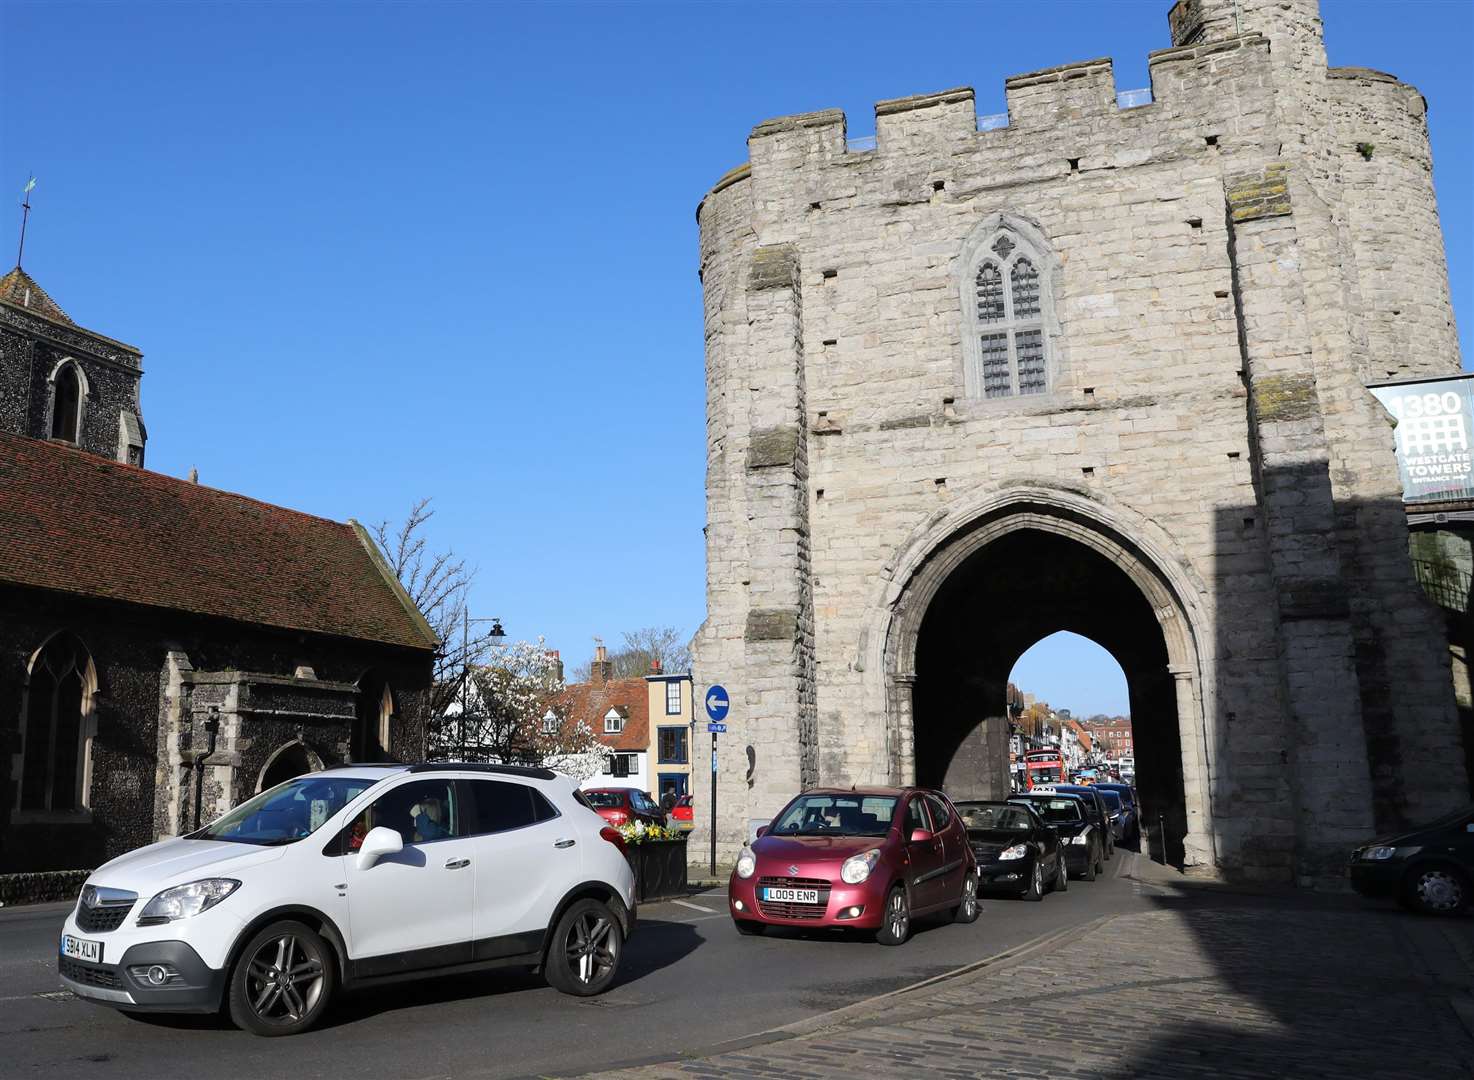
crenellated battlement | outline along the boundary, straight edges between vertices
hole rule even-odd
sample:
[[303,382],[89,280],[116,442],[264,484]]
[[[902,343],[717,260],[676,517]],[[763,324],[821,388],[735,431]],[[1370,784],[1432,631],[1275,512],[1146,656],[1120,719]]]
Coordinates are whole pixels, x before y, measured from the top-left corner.
[[[1141,143],[1143,123],[1183,124],[1184,119],[1215,130],[1248,126],[1227,103],[1270,85],[1269,39],[1255,31],[1235,38],[1171,47],[1149,54],[1150,88],[1119,90],[1111,58],[1096,58],[1010,76],[1005,79],[1006,117],[978,116],[974,89],[966,87],[879,101],[874,107],[874,135],[848,139],[848,119],[842,110],[832,109],[772,118],[755,125],[748,139],[749,163],[725,174],[708,196],[751,176],[789,176],[791,171],[835,165],[854,166],[882,157],[1004,148],[1011,158],[1043,152],[1059,142],[1078,144],[1078,156],[1089,156],[1092,141],[1108,147],[1113,122],[1130,123],[1129,140]],[[1156,141],[1167,144],[1173,140],[1166,134]]]
[[1010,127],[1033,128],[1050,127],[1063,123],[1104,114],[1117,108],[1113,64],[1111,58],[1099,58],[1008,77],[1005,81],[1005,94]]

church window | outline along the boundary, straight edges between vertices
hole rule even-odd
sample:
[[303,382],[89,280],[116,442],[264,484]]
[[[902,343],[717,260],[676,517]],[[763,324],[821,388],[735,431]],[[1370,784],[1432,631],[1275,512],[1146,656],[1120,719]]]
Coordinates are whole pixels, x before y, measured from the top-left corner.
[[1049,339],[1045,325],[1048,308],[1047,279],[1040,269],[1045,264],[1033,241],[1001,223],[979,248],[980,257],[968,279],[972,294],[971,338],[974,344],[968,347],[968,383],[972,394],[991,399],[1041,394],[1049,390]]
[[54,382],[51,437],[74,443],[78,442],[78,434],[80,414],[81,389],[76,367],[70,363],[64,363],[57,372]]
[[88,681],[91,666],[85,649],[74,636],[65,633],[54,636],[33,660],[27,684],[19,806],[20,811],[72,811],[81,809],[85,802],[83,788],[87,727],[85,720],[91,697]]

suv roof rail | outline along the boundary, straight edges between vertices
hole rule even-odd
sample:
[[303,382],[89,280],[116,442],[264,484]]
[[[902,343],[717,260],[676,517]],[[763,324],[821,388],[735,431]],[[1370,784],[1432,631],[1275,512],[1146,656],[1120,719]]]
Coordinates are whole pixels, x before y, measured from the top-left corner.
[[408,772],[415,773],[453,771],[482,772],[547,780],[555,779],[557,775],[554,771],[543,767],[478,763],[439,762],[416,764],[409,767]]

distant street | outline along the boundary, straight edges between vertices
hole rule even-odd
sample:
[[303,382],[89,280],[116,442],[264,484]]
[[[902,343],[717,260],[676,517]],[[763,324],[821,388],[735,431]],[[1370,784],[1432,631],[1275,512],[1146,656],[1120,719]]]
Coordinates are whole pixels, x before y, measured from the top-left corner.
[[1146,910],[1151,890],[1117,875],[1137,856],[1121,851],[1098,882],[1072,881],[1069,890],[1036,903],[989,899],[974,926],[922,923],[906,945],[891,949],[860,939],[782,934],[741,939],[729,923],[722,891],[644,907],[617,986],[603,997],[585,1000],[561,996],[527,973],[502,972],[394,985],[342,998],[321,1029],[295,1038],[262,1039],[208,1017],[142,1021],[76,1000],[59,990],[55,972],[56,939],[67,904],[0,911],[0,1057],[5,1077],[56,1076],[158,1077],[160,1070],[195,1077],[465,1077],[511,1077],[575,1073],[720,1050],[723,1045],[925,980],[1046,935],[1109,915]]

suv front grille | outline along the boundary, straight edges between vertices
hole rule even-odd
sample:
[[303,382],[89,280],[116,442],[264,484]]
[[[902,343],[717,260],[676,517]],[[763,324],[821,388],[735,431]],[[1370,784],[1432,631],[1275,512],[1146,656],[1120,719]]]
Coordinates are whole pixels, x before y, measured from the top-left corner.
[[818,904],[803,904],[788,902],[772,902],[762,899],[759,891],[758,904],[760,913],[769,917],[803,920],[817,920],[823,918],[826,911],[832,882],[825,879],[778,877],[761,877],[758,882],[758,890],[768,887],[818,889]]
[[75,982],[85,985],[108,989],[122,989],[122,984],[116,970],[86,963],[67,957],[61,957],[60,962],[60,973]]
[[93,907],[79,903],[77,910],[77,925],[83,932],[102,933],[117,929],[124,921],[136,902],[132,903]]

